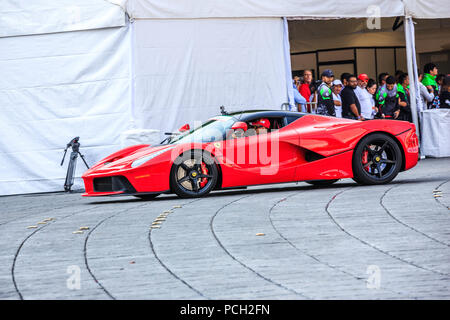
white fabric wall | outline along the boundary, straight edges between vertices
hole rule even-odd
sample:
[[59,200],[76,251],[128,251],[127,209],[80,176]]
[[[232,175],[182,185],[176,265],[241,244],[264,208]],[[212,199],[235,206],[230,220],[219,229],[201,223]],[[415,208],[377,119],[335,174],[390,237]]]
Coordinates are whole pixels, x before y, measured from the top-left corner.
[[431,157],[450,157],[450,109],[433,109],[429,110],[426,110],[422,112],[422,153],[423,155]]
[[[119,148],[121,132],[129,128],[130,120],[129,51],[128,27],[25,36],[0,38],[0,195],[63,190],[67,162],[60,168],[60,163],[65,145],[75,136],[80,136],[81,150],[90,165]],[[79,158],[77,166],[78,178],[86,169]],[[81,187],[80,178],[76,185]]]
[[136,47],[135,58],[135,108],[136,124],[138,128],[159,129],[166,131],[175,130],[186,122],[193,124],[195,120],[202,121],[219,113],[219,106],[224,105],[228,111],[263,108],[279,109],[282,103],[288,102],[283,41],[283,20],[279,18],[261,18],[259,19],[207,19],[185,20],[135,20]]
[[412,18],[429,19],[450,18],[450,6],[448,0],[404,0],[405,10],[405,14],[414,17]]
[[49,33],[103,28],[120,26],[124,26],[126,22],[125,14],[121,7],[104,0],[27,0],[0,0],[0,37]]

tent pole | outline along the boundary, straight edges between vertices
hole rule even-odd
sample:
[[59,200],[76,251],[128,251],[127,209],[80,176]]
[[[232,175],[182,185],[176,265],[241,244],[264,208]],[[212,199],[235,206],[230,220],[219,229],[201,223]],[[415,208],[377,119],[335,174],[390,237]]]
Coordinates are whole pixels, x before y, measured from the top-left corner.
[[[415,34],[413,21],[411,16],[406,16],[404,25],[406,45],[407,64],[408,72],[410,83],[410,102],[412,117],[414,123],[416,127],[416,132],[420,142],[421,141],[420,136],[421,135],[418,116],[418,99],[420,98],[419,85],[417,70],[416,56],[415,45]],[[420,150],[422,149],[419,141]],[[421,155],[423,153],[420,151]]]
[[289,32],[288,29],[288,22],[286,16],[283,19],[283,47],[284,53],[285,67],[287,91],[287,97],[289,106],[289,110],[298,111],[295,108],[294,95],[292,83],[292,74],[290,54]]
[[130,68],[129,70],[130,84],[129,82],[130,90],[130,126],[132,129],[136,128],[135,117],[135,62],[134,64],[135,59],[134,54],[135,56],[135,37],[134,22],[135,22],[133,18],[129,18],[129,34],[130,40],[129,47],[130,45],[129,60],[129,64]]

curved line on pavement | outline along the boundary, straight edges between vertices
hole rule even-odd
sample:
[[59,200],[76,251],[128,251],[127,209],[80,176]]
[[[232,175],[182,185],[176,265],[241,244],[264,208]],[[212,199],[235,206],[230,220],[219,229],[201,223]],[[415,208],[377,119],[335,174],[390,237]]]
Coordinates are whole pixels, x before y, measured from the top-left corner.
[[[201,292],[195,288],[182,278],[179,276],[164,263],[158,255],[154,247],[152,239],[152,229],[150,229],[148,233],[148,236],[150,247],[155,257],[160,265],[170,274],[176,279],[183,283],[185,285],[190,289],[202,297],[206,299],[210,300],[210,298],[206,296]],[[200,200],[202,199],[196,199],[194,200],[182,205],[187,205]]]
[[247,269],[261,278],[281,288],[303,297],[307,299],[311,299],[311,298],[302,293],[287,287],[271,279],[266,277],[255,270],[241,261],[231,254],[221,242],[214,230],[214,221],[217,216],[223,209],[229,205],[242,199],[252,195],[247,195],[237,199],[230,202],[219,208],[216,212],[212,217],[210,221],[210,228],[213,235],[215,239],[219,245],[225,252],[229,256],[234,260]]
[[450,276],[450,274],[445,273],[434,270],[428,268],[414,263],[394,255],[373,245],[362,239],[354,235],[340,225],[329,211],[329,208],[332,202],[340,195],[344,192],[349,190],[350,188],[339,192],[334,195],[326,205],[325,210],[329,217],[338,228],[345,233],[351,237],[357,240],[365,245],[374,249],[392,258],[407,264],[423,270],[427,271],[444,276]]
[[24,300],[23,296],[18,286],[17,281],[15,277],[15,271],[17,260],[21,251],[22,248],[28,240],[38,232],[42,230],[57,221],[59,221],[80,213],[93,210],[94,208],[90,209],[77,211],[75,212],[60,218],[45,225],[37,229],[27,236],[21,243],[15,253],[12,266],[11,269],[11,274],[14,287],[16,292],[21,300]]
[[412,230],[413,231],[418,233],[433,241],[448,247],[450,247],[450,245],[433,237],[432,237],[425,233],[413,227],[402,221],[393,215],[387,208],[384,204],[383,201],[388,192],[397,187],[398,187],[398,185],[390,188],[385,191],[380,199],[379,203],[390,217],[400,224]]
[[[292,194],[274,204],[270,209],[269,214],[269,218],[273,228],[282,239],[284,240],[296,250],[305,255],[311,258],[319,263],[324,265],[332,269],[347,275],[357,280],[365,282],[367,281],[366,277],[361,277],[350,272],[344,270],[327,262],[323,261],[315,256],[299,248],[293,243],[280,231],[276,227],[273,221],[272,216],[272,212],[275,207],[280,203],[293,196],[299,194]],[[404,295],[402,293],[386,288],[386,291],[400,295]],[[414,299],[418,299],[415,296]]]

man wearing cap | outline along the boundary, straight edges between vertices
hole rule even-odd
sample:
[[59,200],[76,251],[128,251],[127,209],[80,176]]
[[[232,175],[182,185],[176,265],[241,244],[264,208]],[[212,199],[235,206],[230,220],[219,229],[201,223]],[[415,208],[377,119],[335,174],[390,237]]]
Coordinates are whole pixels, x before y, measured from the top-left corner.
[[329,69],[323,70],[322,76],[322,82],[318,88],[318,102],[316,112],[317,114],[329,116],[336,116],[335,109],[335,105],[333,100],[331,86],[334,76],[333,72]]
[[357,86],[355,89],[355,93],[359,100],[359,101],[363,100],[363,95],[369,79],[368,75],[363,73],[364,74],[360,74],[357,79]]
[[267,133],[270,128],[270,120],[266,118],[262,118],[254,121],[250,122],[250,129],[245,132],[245,136],[258,135],[262,134]]
[[400,113],[400,109],[399,102],[400,98],[397,89],[396,81],[393,76],[389,76],[386,80],[386,84],[382,87],[379,93],[377,100],[378,107],[380,116],[387,119],[397,119]]

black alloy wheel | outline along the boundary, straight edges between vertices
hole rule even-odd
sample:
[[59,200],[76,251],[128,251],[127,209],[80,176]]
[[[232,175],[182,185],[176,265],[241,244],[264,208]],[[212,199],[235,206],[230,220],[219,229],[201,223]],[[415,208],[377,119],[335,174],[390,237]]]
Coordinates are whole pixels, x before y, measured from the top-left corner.
[[377,134],[372,134],[362,139],[355,150],[353,158],[353,166],[354,180],[361,184],[384,184],[393,180],[401,169],[403,158],[400,148],[394,139],[386,134],[376,133]]
[[209,193],[216,185],[218,178],[218,168],[213,158],[207,153],[200,150],[191,150],[183,154],[175,160],[170,173],[170,181],[172,190],[179,196],[183,198],[190,198],[203,196]]

